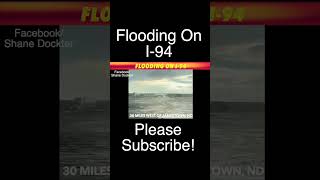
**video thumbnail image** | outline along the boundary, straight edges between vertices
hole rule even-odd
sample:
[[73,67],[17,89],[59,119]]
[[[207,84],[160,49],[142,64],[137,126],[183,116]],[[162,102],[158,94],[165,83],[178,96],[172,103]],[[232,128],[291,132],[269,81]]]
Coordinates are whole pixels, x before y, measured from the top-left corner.
[[132,119],[193,119],[193,70],[130,70],[129,83],[129,118]]

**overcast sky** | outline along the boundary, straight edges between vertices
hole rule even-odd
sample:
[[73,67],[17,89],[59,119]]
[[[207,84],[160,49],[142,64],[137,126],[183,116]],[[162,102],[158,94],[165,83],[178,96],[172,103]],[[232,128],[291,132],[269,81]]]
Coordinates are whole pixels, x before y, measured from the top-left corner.
[[211,100],[220,101],[245,101],[264,102],[265,92],[265,76],[264,72],[265,66],[265,32],[263,26],[231,26],[211,26],[211,60],[213,65],[211,71]]
[[193,81],[193,74],[192,70],[131,70],[129,75],[133,75],[129,79],[129,93],[159,93],[180,94],[192,94],[193,91],[192,87]]
[[109,27],[105,26],[63,26],[64,32],[63,40],[73,40],[73,48],[60,48],[60,99],[70,99],[76,97],[86,97],[93,100],[98,99],[108,99],[109,95],[109,79],[105,72],[110,71],[105,69],[108,67],[106,63],[110,56],[110,52]]

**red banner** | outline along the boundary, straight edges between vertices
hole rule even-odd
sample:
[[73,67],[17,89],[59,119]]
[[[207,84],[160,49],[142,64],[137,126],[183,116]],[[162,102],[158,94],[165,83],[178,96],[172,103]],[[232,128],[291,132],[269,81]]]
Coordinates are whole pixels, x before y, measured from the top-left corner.
[[210,62],[110,62],[110,70],[181,70],[185,69],[198,70],[210,70]]
[[[0,2],[0,25],[106,25],[110,24],[110,4],[107,2],[53,2]],[[238,24],[261,25],[320,25],[320,2],[212,2],[210,9],[210,23],[213,25],[219,25],[223,24],[228,25]],[[128,19],[134,17],[134,15],[128,15]]]

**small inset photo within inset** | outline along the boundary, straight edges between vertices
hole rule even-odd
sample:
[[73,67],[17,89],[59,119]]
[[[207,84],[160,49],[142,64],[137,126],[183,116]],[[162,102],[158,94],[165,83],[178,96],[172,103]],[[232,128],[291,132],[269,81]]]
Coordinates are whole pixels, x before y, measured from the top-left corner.
[[193,119],[193,70],[130,70],[129,83],[129,118],[132,119]]

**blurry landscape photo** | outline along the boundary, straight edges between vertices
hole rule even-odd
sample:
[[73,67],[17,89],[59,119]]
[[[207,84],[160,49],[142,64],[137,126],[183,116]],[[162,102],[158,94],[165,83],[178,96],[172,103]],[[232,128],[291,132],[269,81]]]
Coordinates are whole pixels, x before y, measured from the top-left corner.
[[140,118],[145,119],[149,118],[154,119],[192,119],[193,111],[193,70],[130,70],[129,85],[129,118]]
[[220,26],[211,26],[211,53],[212,64],[211,75],[211,110],[210,119],[211,123],[210,132],[210,163],[211,167],[210,178],[214,180],[261,180],[265,179],[264,173],[265,161],[265,59],[265,30],[263,26]]
[[109,51],[109,27],[101,26],[62,26],[64,33],[62,39],[66,40],[73,41],[73,48],[60,48],[60,179],[65,180],[105,180],[110,178],[110,139],[109,84],[109,71],[106,67],[106,60],[110,58]]

